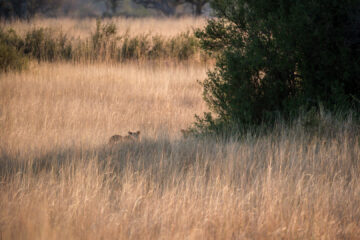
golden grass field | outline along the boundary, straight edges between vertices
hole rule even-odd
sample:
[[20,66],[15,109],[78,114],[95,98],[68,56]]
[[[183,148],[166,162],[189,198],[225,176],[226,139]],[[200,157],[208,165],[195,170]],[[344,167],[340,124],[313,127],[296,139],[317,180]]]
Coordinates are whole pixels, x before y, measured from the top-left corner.
[[[182,17],[184,18],[170,18],[165,20],[161,18],[153,18],[150,17],[146,18],[141,18],[137,19],[129,18],[120,18],[104,19],[102,20],[104,24],[111,22],[116,24],[118,32],[121,35],[127,32],[131,36],[135,36],[140,34],[159,35],[166,37],[172,37],[184,32],[191,31],[195,28],[200,28],[204,26],[206,22],[204,18]],[[17,20],[7,23],[1,21],[0,26],[12,27],[18,34],[24,34],[29,31],[29,29],[42,27],[45,28],[56,28],[71,37],[76,38],[87,38],[96,28],[96,19],[92,18],[76,20],[71,18],[53,19],[44,19],[40,17],[34,19],[29,22]]]
[[[142,63],[100,64],[32,63],[27,71],[0,73],[0,239],[211,239],[360,239],[360,148],[358,127],[350,119],[339,123],[326,114],[322,118],[329,123],[325,134],[318,136],[306,131],[301,124],[288,128],[280,124],[272,134],[255,136],[250,133],[237,140],[183,138],[179,130],[189,127],[195,120],[193,116],[209,110],[202,99],[202,88],[196,81],[205,78],[208,67],[202,64],[164,63],[158,65]],[[111,148],[106,144],[113,134],[125,135],[129,131],[141,130],[142,138],[140,142],[123,142]],[[172,34],[174,21],[180,26],[192,25],[192,20],[152,20],[145,21],[158,23],[161,34]],[[137,32],[141,32],[140,22],[145,20],[118,20]],[[41,24],[67,26],[76,20],[46,20]],[[22,22],[15,22],[22,28],[28,27]],[[79,36],[88,30],[79,28]],[[152,23],[144,26],[145,33]]]

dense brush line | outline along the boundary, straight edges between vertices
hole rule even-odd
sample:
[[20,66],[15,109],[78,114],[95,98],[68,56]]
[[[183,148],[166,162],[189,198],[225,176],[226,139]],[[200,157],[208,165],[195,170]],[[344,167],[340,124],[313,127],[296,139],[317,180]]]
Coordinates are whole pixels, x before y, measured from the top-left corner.
[[84,39],[69,37],[67,35],[52,28],[39,27],[28,30],[22,38],[16,31],[10,28],[0,28],[0,50],[3,60],[0,66],[1,70],[22,69],[26,64],[28,58],[40,61],[47,61],[102,62],[146,61],[148,60],[155,61],[161,60],[174,61],[206,61],[207,57],[201,52],[198,41],[192,33],[188,32],[180,33],[175,36],[169,37],[158,35],[141,34],[133,36],[126,32],[122,34],[118,34],[116,25],[112,23],[103,24],[97,20],[96,30],[92,33],[90,37]]

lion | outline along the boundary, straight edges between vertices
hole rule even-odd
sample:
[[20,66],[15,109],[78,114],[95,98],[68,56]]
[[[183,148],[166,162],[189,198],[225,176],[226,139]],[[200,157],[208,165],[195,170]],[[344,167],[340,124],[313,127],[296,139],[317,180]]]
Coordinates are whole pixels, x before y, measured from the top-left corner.
[[139,141],[140,139],[140,131],[133,132],[129,131],[127,136],[115,135],[111,136],[108,143],[109,145],[113,145],[122,142],[132,142]]
[[184,139],[186,139],[190,137],[191,135],[191,131],[189,130],[182,129],[180,130]]

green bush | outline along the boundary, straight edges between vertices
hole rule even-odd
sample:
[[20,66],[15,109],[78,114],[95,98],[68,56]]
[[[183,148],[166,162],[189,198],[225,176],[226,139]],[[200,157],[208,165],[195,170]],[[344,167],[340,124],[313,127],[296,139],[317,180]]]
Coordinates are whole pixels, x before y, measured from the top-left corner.
[[151,59],[155,59],[168,57],[168,53],[166,44],[166,40],[161,36],[159,35],[157,35],[152,37],[152,47],[149,51],[149,58]]
[[186,33],[182,33],[172,38],[169,43],[170,47],[170,53],[173,58],[176,58],[180,60],[187,60],[191,57],[198,51],[199,47],[198,40],[193,35],[188,32]]
[[360,0],[339,1],[335,0],[260,0],[256,1],[242,0],[214,0],[211,5],[215,11],[217,18],[209,20],[207,26],[202,30],[198,30],[196,34],[203,49],[217,57],[216,69],[208,73],[208,78],[202,82],[204,98],[212,110],[217,114],[216,118],[205,115],[198,124],[203,125],[207,122],[211,126],[215,125],[224,126],[235,126],[239,128],[245,128],[249,126],[272,125],[276,119],[281,118],[288,120],[294,119],[300,113],[317,107],[321,104],[326,110],[333,111],[354,109],[358,110],[360,105],[356,99],[360,99],[360,54],[358,36],[359,23],[357,10],[360,10]]
[[92,48],[92,51],[91,58],[95,60],[106,60],[115,56],[114,54],[116,47],[116,43],[118,39],[116,35],[117,31],[116,27],[114,23],[101,24],[101,21],[98,19],[96,23],[96,29],[95,33],[93,33],[91,37],[93,50]]
[[52,61],[59,60],[63,59],[68,60],[72,58],[72,47],[71,43],[63,33],[56,33],[53,29],[47,28],[40,28],[38,29],[33,29],[27,33],[24,42],[25,42],[24,51],[25,54],[40,61]]
[[142,59],[146,58],[147,55],[150,50],[150,43],[149,39],[147,35],[140,35],[133,37],[125,36],[124,41],[122,45],[121,52],[121,56],[123,60],[134,59]]
[[6,31],[0,28],[0,71],[21,70],[27,66],[27,60],[23,53],[23,48],[24,44],[20,37],[16,34],[14,30],[10,30]]

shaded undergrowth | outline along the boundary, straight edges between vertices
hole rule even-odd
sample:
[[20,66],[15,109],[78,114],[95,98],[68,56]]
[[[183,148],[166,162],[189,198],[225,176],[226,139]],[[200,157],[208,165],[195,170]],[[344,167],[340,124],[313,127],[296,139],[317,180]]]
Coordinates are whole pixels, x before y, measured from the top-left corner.
[[288,129],[284,126],[276,129],[270,134],[259,134],[252,132],[239,136],[235,135],[217,139],[212,136],[198,138],[190,137],[185,139],[171,140],[165,138],[153,140],[148,138],[138,142],[121,143],[111,147],[105,144],[96,148],[78,147],[60,149],[56,148],[49,152],[37,151],[29,153],[9,152],[3,148],[0,154],[0,165],[2,181],[6,181],[17,175],[52,173],[58,175],[65,169],[82,169],[86,165],[95,163],[100,172],[108,172],[112,177],[122,176],[130,170],[141,175],[145,175],[162,186],[178,176],[190,174],[195,175],[201,175],[208,179],[212,177],[221,177],[223,172],[231,185],[237,187],[253,181],[259,176],[266,173],[270,168],[274,173],[305,174],[331,179],[335,176],[350,180],[359,177],[360,167],[360,147],[359,128],[355,125],[348,125],[344,123],[344,127],[337,131],[328,129],[328,134],[321,133],[313,134],[314,131],[301,131],[294,129]]

